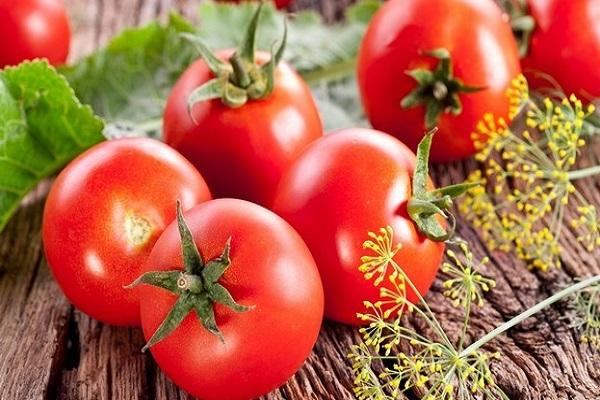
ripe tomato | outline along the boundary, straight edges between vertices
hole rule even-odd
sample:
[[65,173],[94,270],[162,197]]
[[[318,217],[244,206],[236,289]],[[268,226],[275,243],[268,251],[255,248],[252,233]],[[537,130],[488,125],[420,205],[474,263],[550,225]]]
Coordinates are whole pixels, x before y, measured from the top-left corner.
[[[282,175],[308,144],[321,136],[323,131],[320,117],[309,88],[291,67],[282,62],[276,70],[274,91],[269,98],[259,101],[251,101],[239,108],[230,108],[215,100],[198,103],[193,108],[194,122],[188,113],[187,100],[193,90],[214,77],[204,61],[198,60],[188,68],[176,84],[169,98],[164,118],[164,132],[166,142],[187,157],[203,175],[215,197],[231,197],[244,199],[269,207],[277,185]],[[233,51],[220,52],[220,59],[227,59]],[[258,55],[263,61],[269,59],[263,52]]]
[[[321,120],[310,90],[298,74],[285,62],[279,63],[284,45],[272,55],[260,52],[254,55],[254,48],[242,45],[238,51],[222,50],[213,55],[206,50],[202,51],[203,58],[192,64],[177,82],[168,100],[164,118],[164,133],[166,142],[184,154],[199,170],[207,181],[214,197],[231,197],[245,199],[267,207],[271,206],[273,196],[282,175],[309,143],[322,136],[323,132]],[[260,5],[246,34],[245,44],[253,41],[262,7]],[[190,102],[200,90],[203,99]],[[273,65],[267,62],[272,59],[276,60]]]
[[390,0],[383,5],[371,22],[360,49],[358,74],[362,100],[368,117],[375,128],[393,135],[415,150],[425,131],[437,126],[440,130],[432,147],[431,158],[435,161],[446,161],[466,157],[475,153],[471,135],[486,111],[499,116],[507,115],[509,106],[505,93],[511,82],[520,72],[518,50],[507,19],[492,0]]
[[139,325],[139,306],[137,298],[123,287],[138,276],[156,240],[166,226],[175,219],[175,204],[179,198],[186,210],[210,198],[210,193],[203,179],[191,164],[171,148],[155,140],[138,138],[117,140],[101,143],[84,153],[65,168],[55,181],[46,202],[43,224],[43,238],[46,257],[55,278],[70,301],[83,312],[100,321],[118,325]]
[[[395,242],[403,245],[396,258],[421,294],[426,294],[437,272],[443,253],[444,245],[430,240],[421,235],[408,215],[407,204],[411,197],[411,180],[415,165],[415,155],[404,145],[390,136],[376,131],[364,129],[350,129],[328,135],[311,145],[283,178],[274,203],[274,210],[291,224],[305,240],[314,256],[322,278],[326,296],[325,315],[329,318],[343,323],[361,324],[355,314],[366,310],[362,302],[366,300],[373,302],[379,299],[379,289],[365,279],[358,267],[365,252],[362,246],[368,234],[388,225],[395,231]],[[408,291],[408,300],[416,301],[416,293]]]
[[555,80],[568,95],[573,93],[583,98],[592,99],[600,96],[600,72],[597,61],[600,57],[600,36],[596,27],[600,9],[600,0],[567,1],[549,0],[528,0],[529,11],[537,24],[530,41],[529,50],[523,61],[523,68],[532,85],[537,87],[550,85],[547,79],[540,79],[539,72],[548,75]]
[[70,31],[68,19],[62,0],[0,0],[0,35],[3,39],[0,48],[0,68],[9,65],[15,65],[25,60],[30,60],[36,58],[47,58],[51,64],[61,64],[65,62],[68,55],[70,42]]
[[291,5],[293,0],[275,0],[275,3],[277,7],[281,9],[287,7]]
[[[323,289],[315,263],[306,245],[292,227],[273,213],[259,206],[242,200],[220,199],[201,204],[184,215],[190,234],[189,242],[195,244],[205,265],[198,265],[198,275],[211,268],[211,263],[227,261],[218,278],[213,275],[211,281],[221,285],[222,291],[229,291],[228,297],[238,303],[234,308],[247,307],[243,310],[235,310],[211,300],[206,306],[201,295],[197,299],[201,307],[188,306],[176,319],[176,327],[149,349],[162,370],[179,386],[194,396],[206,400],[243,400],[258,397],[271,391],[282,384],[297,371],[308,356],[317,338],[323,315]],[[202,289],[194,292],[182,289],[181,281],[189,278],[187,260],[183,272],[182,241],[177,223],[173,223],[166,229],[157,242],[146,264],[147,275],[175,268],[175,280],[170,286],[180,297],[164,289],[166,280],[161,280],[160,288],[148,285],[139,286],[142,324],[145,336],[151,343],[154,334],[174,307],[184,305],[181,299],[191,293],[201,293]],[[206,322],[211,331],[202,326],[201,320]]]

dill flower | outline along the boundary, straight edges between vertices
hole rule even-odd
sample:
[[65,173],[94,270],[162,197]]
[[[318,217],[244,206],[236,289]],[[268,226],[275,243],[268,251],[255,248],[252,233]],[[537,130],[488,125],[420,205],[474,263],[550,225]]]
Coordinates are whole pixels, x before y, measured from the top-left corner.
[[[381,290],[381,300],[374,303],[366,303],[369,312],[358,316],[370,324],[360,330],[364,340],[353,346],[349,355],[354,373],[354,393],[359,400],[396,400],[402,393],[410,392],[425,400],[468,400],[483,399],[508,400],[507,396],[498,385],[490,369],[490,363],[500,358],[500,353],[491,353],[481,350],[484,345],[530,316],[566,297],[576,294],[581,317],[578,326],[584,331],[583,340],[594,344],[598,343],[599,321],[600,275],[590,278],[566,288],[508,321],[467,346],[463,346],[469,324],[471,305],[480,305],[483,300],[482,294],[494,286],[493,280],[483,277],[477,270],[488,261],[475,259],[466,242],[457,239],[455,249],[448,252],[448,260],[444,267],[449,278],[444,285],[447,289],[445,294],[458,306],[463,307],[465,316],[462,333],[456,342],[450,339],[425,300],[418,292],[395,259],[398,247],[393,245],[393,231],[390,226],[370,235],[364,247],[371,253],[363,258],[361,268],[367,280],[373,280],[378,285],[382,282],[379,278],[383,272],[384,279],[392,279],[393,289]],[[402,324],[404,313],[409,313],[427,324],[432,333],[429,337]],[[382,310],[386,301],[392,300],[399,305],[394,320],[390,320]],[[419,300],[417,304],[412,304],[405,296],[406,286],[416,292]],[[391,268],[392,272],[386,278],[385,271]]]
[[483,266],[489,262],[489,257],[484,257],[481,261],[476,261],[465,240],[458,239],[457,244],[463,255],[459,255],[452,249],[447,250],[448,261],[442,263],[442,271],[450,277],[444,281],[443,286],[445,290],[443,294],[451,299],[455,307],[460,306],[464,308],[470,307],[470,303],[478,306],[482,306],[484,302],[483,297],[483,293],[495,287],[495,281],[489,278],[483,276],[478,272]]
[[582,343],[589,344],[600,350],[600,285],[597,284],[577,293],[574,297],[572,304],[575,310],[576,316],[573,322],[573,326],[580,332],[580,339]]
[[586,119],[595,112],[595,107],[591,105],[584,107],[581,101],[574,96],[562,99],[558,104],[547,97],[539,103],[531,98],[525,78],[519,75],[507,93],[510,105],[509,122],[487,113],[477,127],[477,131],[472,136],[478,151],[475,159],[485,164],[482,171],[474,171],[467,180],[471,182],[479,182],[483,185],[468,192],[458,208],[474,226],[481,229],[484,240],[492,250],[510,251],[514,249],[517,256],[532,267],[543,271],[560,266],[560,234],[566,218],[565,209],[574,198],[580,205],[578,219],[570,222],[579,232],[579,240],[590,251],[600,245],[597,211],[586,200],[571,182],[575,180],[600,174],[600,166],[579,170],[574,170],[580,149],[586,145],[584,124]]
[[592,251],[595,247],[600,247],[600,230],[598,221],[599,221],[596,207],[588,204],[588,205],[578,207],[577,211],[580,217],[571,221],[571,226],[575,229],[582,231],[582,232],[578,237],[578,241],[582,243],[588,251]]
[[389,226],[380,230],[379,235],[369,231],[369,236],[372,240],[368,240],[363,243],[363,248],[372,250],[375,254],[375,256],[363,256],[361,259],[362,263],[359,268],[360,271],[364,273],[366,278],[371,279],[374,275],[378,275],[374,283],[376,287],[382,282],[386,274],[389,263],[400,249],[402,244],[392,245],[393,237],[393,233],[391,228]]
[[[364,341],[353,347],[350,356],[355,374],[355,394],[359,400],[389,400],[398,398],[400,394],[410,390],[418,390],[424,393],[423,399],[435,400],[466,399],[481,395],[496,399],[508,399],[495,382],[488,363],[499,356],[475,349],[464,351],[463,342],[466,332],[470,307],[466,308],[463,334],[458,344],[451,341],[423,298],[419,296],[419,304],[412,304],[406,297],[406,286],[418,294],[417,290],[394,259],[399,247],[393,245],[393,230],[389,226],[376,233],[369,234],[370,240],[365,243],[364,248],[375,254],[362,257],[361,272],[377,286],[382,282],[381,277],[390,281],[390,288],[382,288],[379,301],[365,304],[369,312],[358,316],[370,324],[360,329]],[[480,306],[483,302],[482,293],[495,286],[493,280],[483,277],[477,270],[488,261],[476,261],[466,243],[460,239],[457,243],[458,254],[453,250],[448,251],[448,262],[443,266],[449,278],[444,285],[447,289],[445,295],[449,297],[458,305],[472,303]],[[426,322],[436,334],[436,339],[430,339],[412,329],[404,327],[401,322],[405,312],[412,313]],[[396,319],[390,320],[390,304],[395,305]],[[408,344],[409,352],[398,351],[400,343]],[[389,269],[393,270],[386,279],[385,272]]]

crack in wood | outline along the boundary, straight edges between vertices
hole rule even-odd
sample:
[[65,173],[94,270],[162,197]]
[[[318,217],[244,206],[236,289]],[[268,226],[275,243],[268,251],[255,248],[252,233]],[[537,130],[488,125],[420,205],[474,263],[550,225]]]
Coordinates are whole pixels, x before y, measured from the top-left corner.
[[[42,259],[39,236],[44,190],[39,190],[24,209],[20,210],[0,238],[0,399],[38,399],[191,400],[190,396],[177,389],[157,368],[149,356],[138,353],[144,339],[138,330],[108,327],[91,320],[68,304],[53,281]],[[577,335],[562,315],[572,312],[564,303],[559,303],[485,347],[491,351],[502,351],[504,358],[492,364],[492,369],[500,385],[513,400],[563,399],[594,400],[600,399],[600,356],[577,341]],[[600,273],[600,252],[589,254],[583,251],[574,233],[565,228],[562,239],[564,269],[547,274],[533,273],[511,255],[489,251],[475,230],[459,219],[459,233],[469,240],[477,257],[489,256],[491,260],[484,272],[498,281],[496,289],[486,295],[487,305],[475,310],[470,339],[481,335],[567,284],[574,278]],[[262,400],[288,400],[312,399],[353,400],[351,363],[346,357],[351,345],[361,339],[355,329],[325,322],[317,344],[304,367],[284,386]],[[188,17],[195,17],[197,2],[190,0],[142,0],[123,2],[115,0],[66,0],[78,26],[74,42],[77,57],[90,52],[125,27],[147,22],[158,16],[164,19],[169,8],[174,7]],[[442,296],[443,288],[438,280],[428,296],[434,311],[451,335],[456,335],[461,323],[459,311],[449,306]],[[478,165],[471,160],[432,168],[437,183],[459,182]],[[352,0],[298,0],[293,9],[318,8],[329,22],[339,18],[341,11]],[[582,194],[594,204],[600,205],[600,179],[575,184]],[[414,320],[411,325],[426,334],[428,329]],[[589,156],[599,161],[597,145]],[[418,399],[416,393],[408,393],[404,399]]]
[[57,399],[60,391],[60,385],[62,381],[63,372],[71,369],[69,363],[70,354],[69,343],[73,329],[75,324],[73,311],[71,308],[71,311],[66,319],[65,325],[60,330],[60,334],[57,340],[57,344],[52,358],[53,362],[51,366],[51,371],[45,398],[47,400]]

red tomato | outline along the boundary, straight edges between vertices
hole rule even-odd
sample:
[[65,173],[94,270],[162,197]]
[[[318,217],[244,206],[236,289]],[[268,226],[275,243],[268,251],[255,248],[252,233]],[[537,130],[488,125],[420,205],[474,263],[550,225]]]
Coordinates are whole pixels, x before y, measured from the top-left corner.
[[[308,356],[317,338],[323,315],[323,289],[315,263],[307,247],[300,237],[285,221],[266,209],[245,201],[233,199],[221,199],[208,202],[194,208],[184,216],[195,242],[205,262],[215,259],[221,254],[226,243],[231,238],[230,263],[219,282],[239,304],[254,307],[249,311],[238,313],[220,304],[212,305],[223,340],[202,326],[195,311],[191,311],[179,326],[168,336],[150,348],[160,368],[179,386],[193,395],[204,400],[243,400],[258,397],[271,391],[282,384],[297,371]],[[145,336],[149,340],[175,304],[176,296],[167,290],[147,285],[134,289],[140,291],[142,324]],[[164,232],[157,242],[146,264],[146,271],[164,271],[183,266],[182,246],[177,223],[173,223]]]
[[51,64],[61,64],[65,62],[68,56],[70,41],[70,29],[67,15],[61,0],[0,0],[0,35],[3,39],[0,48],[0,68],[9,65],[16,65],[23,61],[38,58],[47,58]]
[[[487,112],[500,116],[507,116],[509,105],[505,93],[511,82],[520,72],[518,51],[508,20],[492,0],[392,0],[385,3],[372,20],[362,44],[359,57],[358,76],[362,99],[367,115],[375,128],[393,135],[415,150],[425,131],[432,127],[425,124],[426,107],[421,103],[407,109],[401,105],[404,99],[418,87],[416,80],[406,72],[417,69],[434,70],[441,62],[426,53],[441,48],[447,49],[450,57],[452,83],[435,77],[433,85],[424,88],[423,99],[430,102],[429,111],[435,115],[435,106],[440,113],[433,123],[440,128],[432,148],[431,157],[434,161],[454,160],[472,155],[476,152],[471,137],[477,124]],[[458,83],[483,90],[472,92],[463,92],[452,89]]]
[[561,1],[555,0],[528,0],[529,11],[536,21],[536,27],[531,38],[529,51],[523,62],[523,68],[533,87],[549,86],[549,81],[545,79],[539,79],[539,73],[545,74],[556,80],[568,96],[573,93],[583,98],[592,99],[600,96],[600,72],[597,61],[600,57],[600,33],[597,28],[598,20],[600,16],[600,0]]
[[[328,135],[311,145],[283,178],[274,203],[274,210],[291,224],[305,240],[314,256],[322,278],[326,296],[325,315],[329,318],[343,323],[361,324],[355,314],[366,310],[362,302],[366,300],[373,302],[379,299],[379,289],[374,286],[372,281],[367,281],[358,268],[361,262],[361,256],[366,255],[362,245],[368,238],[367,234],[389,225],[395,230],[395,243],[403,243],[396,259],[422,295],[426,294],[437,272],[445,245],[428,240],[421,235],[407,213],[407,203],[411,196],[411,181],[416,160],[414,154],[400,142],[388,135],[376,131],[364,129],[350,129]],[[409,301],[416,301],[415,292],[408,292]]]
[[[245,199],[267,207],[271,206],[273,195],[282,175],[309,143],[322,136],[322,126],[319,114],[309,88],[292,68],[282,61],[276,69],[274,90],[267,99],[251,101],[239,108],[228,108],[219,100],[206,101],[196,104],[192,111],[196,124],[189,116],[187,104],[188,98],[194,89],[215,77],[203,60],[198,60],[188,68],[176,84],[168,101],[164,119],[164,132],[166,142],[181,152],[198,168],[208,183],[214,197],[231,197]],[[223,60],[229,59],[233,51],[223,51],[216,54]],[[263,63],[271,57],[263,53],[257,53],[258,61]]]
[[155,242],[166,226],[175,219],[175,204],[179,198],[185,210],[210,199],[210,193],[203,179],[191,164],[171,148],[155,140],[138,138],[116,140],[102,143],[85,152],[63,170],[54,183],[47,200],[44,213],[43,235],[46,257],[55,278],[70,301],[83,312],[100,321],[118,325],[139,325],[139,306],[137,298],[122,287],[137,278]]

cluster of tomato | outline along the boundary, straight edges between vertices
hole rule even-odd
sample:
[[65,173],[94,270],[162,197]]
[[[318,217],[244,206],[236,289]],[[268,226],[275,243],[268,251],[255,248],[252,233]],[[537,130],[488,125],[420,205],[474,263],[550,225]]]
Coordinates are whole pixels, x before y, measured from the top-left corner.
[[[71,162],[56,179],[47,200],[42,227],[46,257],[56,279],[69,300],[86,314],[109,324],[142,327],[150,349],[159,366],[181,387],[201,399],[248,399],[264,394],[284,383],[302,365],[316,341],[323,316],[342,323],[361,324],[356,315],[364,309],[363,300],[375,301],[380,293],[358,269],[367,232],[390,225],[402,247],[396,256],[417,289],[424,294],[434,280],[445,246],[421,233],[408,211],[416,159],[413,152],[427,128],[440,127],[431,154],[435,161],[460,159],[475,153],[470,135],[485,112],[506,116],[509,106],[504,93],[521,70],[517,44],[508,18],[492,0],[389,0],[372,20],[360,51],[358,71],[360,90],[367,115],[376,129],[347,129],[324,136],[319,113],[306,83],[282,58],[284,43],[272,54],[254,51],[260,6],[239,49],[213,53],[197,42],[202,58],[192,64],[175,84],[164,114],[164,143],[144,138],[121,139],[99,144]],[[595,11],[600,2],[528,1],[536,24],[524,64],[529,69],[549,72],[569,91],[600,96],[600,76],[587,56],[600,52],[600,44],[592,41]],[[64,62],[68,48],[68,25],[64,11],[54,0],[0,1],[0,37],[20,36],[0,48],[0,65],[14,64],[23,59],[45,56],[55,63]]]

